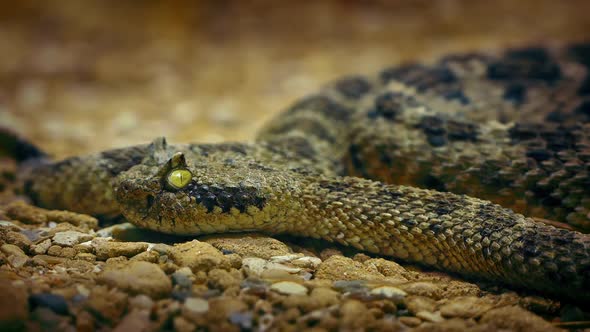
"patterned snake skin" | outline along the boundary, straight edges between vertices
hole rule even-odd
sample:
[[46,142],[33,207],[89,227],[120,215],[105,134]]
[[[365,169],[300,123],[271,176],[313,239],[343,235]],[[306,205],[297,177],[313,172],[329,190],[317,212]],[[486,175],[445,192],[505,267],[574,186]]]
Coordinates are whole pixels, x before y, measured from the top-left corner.
[[[41,164],[24,172],[24,191],[38,205],[100,215],[122,214],[130,221],[142,227],[173,234],[191,234],[256,231],[320,238],[475,278],[483,278],[584,302],[590,301],[590,237],[587,233],[590,229],[590,44],[578,44],[565,47],[512,49],[500,55],[466,54],[449,56],[432,65],[412,64],[387,69],[372,77],[350,76],[329,85],[323,90],[296,103],[262,129],[254,143],[168,145],[163,137],[147,144]],[[557,228],[535,221],[531,216],[567,223],[579,231]]]

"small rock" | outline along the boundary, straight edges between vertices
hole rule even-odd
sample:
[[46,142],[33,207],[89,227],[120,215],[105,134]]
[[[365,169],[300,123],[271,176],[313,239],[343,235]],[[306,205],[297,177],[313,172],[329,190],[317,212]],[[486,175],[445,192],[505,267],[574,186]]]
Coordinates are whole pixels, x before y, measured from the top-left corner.
[[76,326],[75,324],[76,331],[83,332],[89,332],[94,331],[96,330],[95,323],[95,318],[87,311],[82,310],[77,314],[76,319]]
[[218,321],[222,321],[226,320],[233,314],[239,312],[243,312],[248,310],[248,305],[238,298],[225,296],[220,296],[209,299],[209,309],[207,317],[208,320]]
[[434,312],[436,307],[436,301],[430,298],[422,296],[408,296],[405,301],[407,309],[412,313],[415,314],[418,312],[423,311]]
[[117,322],[119,319],[127,309],[128,295],[116,289],[109,289],[104,286],[96,286],[91,290],[85,305],[94,315],[101,319],[111,322]]
[[173,284],[178,286],[182,288],[191,288],[192,286],[192,279],[194,278],[192,273],[189,268],[189,270],[187,271],[191,273],[186,273],[186,271],[182,271],[178,270],[174,272],[171,276]]
[[37,244],[32,245],[30,248],[33,254],[39,255],[44,254],[46,253],[49,248],[52,244],[51,240],[49,239],[47,239]]
[[444,321],[444,319],[441,315],[439,311],[434,313],[426,311],[421,311],[416,313],[416,317],[417,317],[425,321],[436,323]]
[[155,330],[152,326],[153,324],[150,319],[150,311],[146,310],[133,310],[123,318],[119,324],[111,331],[116,332],[125,332],[130,331],[147,332]]
[[159,298],[169,294],[172,288],[171,281],[158,265],[151,263],[138,261],[120,264],[108,265],[105,269],[98,277],[98,281],[120,289],[128,291],[133,294],[145,294],[153,298]]
[[36,207],[29,205],[22,201],[15,201],[4,207],[7,216],[12,219],[17,220],[23,223],[28,224],[41,224],[47,222],[47,215],[48,210]]
[[382,287],[378,287],[371,290],[370,293],[372,295],[380,296],[391,300],[395,303],[399,303],[403,302],[404,299],[407,294],[407,293],[400,289],[395,287],[389,286],[380,286]]
[[337,304],[341,295],[340,293],[331,289],[327,288],[319,287],[321,288],[314,288],[310,295],[311,299],[315,302],[315,305],[320,308],[327,307]]
[[98,220],[91,216],[83,214],[73,212],[69,211],[55,210],[48,210],[46,216],[48,221],[55,222],[59,224],[64,223],[68,223],[81,228],[85,230],[96,229],[98,226]]
[[89,234],[76,231],[66,231],[64,232],[60,232],[56,233],[53,237],[53,243],[58,245],[67,247],[71,247],[82,242],[92,240],[93,236]]
[[428,297],[437,300],[441,298],[443,293],[443,289],[438,285],[431,282],[426,282],[420,281],[418,282],[414,282],[406,284],[400,285],[399,288],[411,295],[418,295]]
[[22,249],[15,245],[11,244],[2,244],[4,245],[0,246],[0,251],[6,255],[7,256],[15,255],[18,256],[26,255]]
[[188,267],[194,272],[203,271],[207,272],[208,271],[215,268],[230,268],[230,261],[218,250],[209,244],[196,240],[173,246],[169,253],[170,258],[179,266]]
[[342,303],[340,310],[340,318],[341,316],[340,327],[343,329],[353,330],[356,329],[362,329],[370,324],[374,319],[366,307],[363,303],[357,300],[349,299]]
[[349,258],[337,255],[334,255],[323,261],[318,267],[315,274],[315,277],[320,279],[339,280],[371,280],[380,281],[384,279],[384,276],[380,273],[376,267],[364,265],[363,263],[355,261]]
[[191,322],[188,321],[185,317],[181,316],[175,316],[173,320],[173,327],[174,331],[181,332],[192,332],[197,330],[196,325]]
[[149,244],[138,242],[123,242],[107,241],[100,238],[96,238],[92,241],[92,245],[94,248],[97,259],[101,260],[105,260],[111,258],[122,256],[127,257],[131,257],[147,250]]
[[363,280],[338,280],[333,282],[332,286],[336,289],[344,293],[351,292],[366,291],[367,289],[367,282]]
[[296,268],[287,266],[282,264],[270,262],[261,258],[253,257],[249,257],[242,260],[242,266],[247,276],[252,277],[260,277],[265,271],[270,270],[278,270],[283,271],[289,274],[297,274],[303,270],[300,268]]
[[116,235],[122,232],[129,230],[138,228],[136,226],[130,223],[119,223],[121,224],[117,224],[107,227],[101,229],[96,232],[97,236],[104,238],[108,238],[112,237],[116,238]]
[[6,255],[8,263],[15,268],[19,268],[23,266],[29,259],[27,255],[17,246],[12,244],[5,244],[0,247],[0,251]]
[[41,307],[47,308],[60,315],[67,315],[69,312],[68,305],[66,301],[63,296],[49,293],[41,293],[37,294],[33,294],[28,298],[29,304],[32,308]]
[[271,285],[271,289],[285,295],[305,295],[308,293],[308,289],[304,286],[300,284],[294,282],[288,281],[281,281],[283,282],[278,282]]
[[290,254],[286,255],[273,256],[268,260],[275,263],[288,263],[303,256],[302,254]]
[[475,318],[480,316],[494,307],[494,303],[487,299],[470,296],[468,297],[457,297],[450,300],[439,308],[442,316],[447,317],[472,318]]
[[488,323],[494,329],[499,330],[524,331],[562,331],[551,324],[551,323],[536,315],[518,306],[507,306],[504,307],[493,309],[484,314],[480,320],[480,323]]
[[22,249],[23,251],[27,251],[29,248],[31,244],[31,240],[21,233],[12,231],[8,231],[10,232],[7,232],[4,240],[8,243],[15,245]]
[[422,320],[416,317],[406,316],[402,317],[400,317],[399,320],[400,322],[409,327],[416,327],[422,323]]
[[129,303],[132,308],[144,310],[150,310],[152,309],[154,305],[154,301],[148,296],[144,294],[140,294],[130,299],[129,298]]
[[224,269],[212,269],[208,274],[208,281],[210,286],[215,288],[224,290],[228,289],[232,287],[239,287],[243,277],[242,276],[241,272],[235,269],[226,270]]
[[51,256],[62,257],[61,251],[62,253],[62,247],[57,245],[52,245],[48,248],[47,253],[47,254]]
[[85,261],[92,262],[96,261],[96,257],[94,254],[88,253],[79,253],[75,255],[75,257],[76,259]]
[[415,279],[418,274],[415,272],[406,270],[404,267],[395,262],[381,258],[375,258],[366,260],[363,264],[367,266],[375,267],[381,274],[387,277],[391,281],[396,281],[403,282]]
[[269,259],[274,256],[279,256],[291,254],[291,249],[282,242],[270,237],[260,236],[244,236],[242,235],[238,237],[226,236],[209,238],[204,241],[212,245],[219,250],[227,250],[237,254],[243,257],[257,257],[265,259]]
[[0,309],[0,329],[8,331],[13,330],[24,330],[24,321],[28,318],[29,312],[27,296],[28,296],[26,286],[22,283],[18,284],[5,281],[4,279],[0,284]]
[[132,261],[144,261],[154,263],[158,263],[158,262],[160,258],[160,254],[154,251],[144,251],[136,255],[131,258]]
[[206,313],[209,309],[209,303],[206,299],[190,297],[185,300],[184,305],[184,309],[193,314],[201,314]]
[[316,257],[306,256],[294,260],[290,263],[295,266],[303,268],[313,269],[315,270],[322,262],[322,260]]
[[253,314],[250,312],[235,312],[230,314],[229,321],[233,324],[239,326],[241,329],[246,330],[251,330],[253,326]]

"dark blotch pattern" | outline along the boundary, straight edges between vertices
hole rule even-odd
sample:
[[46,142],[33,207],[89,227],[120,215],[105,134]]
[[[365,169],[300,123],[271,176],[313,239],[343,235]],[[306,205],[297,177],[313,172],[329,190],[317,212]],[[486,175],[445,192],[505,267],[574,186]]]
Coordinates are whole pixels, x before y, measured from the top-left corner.
[[260,195],[257,189],[252,187],[244,187],[240,186],[234,187],[223,187],[215,185],[208,185],[192,183],[182,190],[195,199],[196,203],[201,204],[206,207],[208,212],[212,212],[217,205],[224,213],[229,213],[232,207],[237,209],[242,213],[246,211],[249,206],[254,206],[262,210],[266,203],[266,198]]
[[487,78],[494,80],[503,80],[507,81],[516,80],[536,80],[543,81],[549,84],[553,83],[561,78],[561,71],[558,63],[552,60],[545,50],[541,48],[529,48],[527,49],[515,50],[507,52],[504,58],[499,59],[489,64],[487,71]]
[[370,83],[365,79],[361,77],[348,77],[336,82],[335,86],[336,90],[346,97],[353,99],[359,99],[370,91],[371,87]]
[[443,63],[443,64],[432,67],[417,64],[413,64],[384,70],[380,75],[383,82],[387,83],[393,80],[399,81],[416,88],[418,92],[423,92],[427,90],[438,86],[456,83],[458,80],[457,76]]
[[507,85],[504,92],[503,97],[505,100],[510,101],[517,105],[518,105],[522,104],[525,100],[526,96],[526,88],[524,84],[517,83],[514,83]]
[[398,93],[392,92],[388,92],[379,96],[375,99],[374,106],[366,115],[371,119],[382,118],[389,121],[394,121],[399,114],[407,107],[417,107],[419,104],[413,96],[408,96]]
[[443,97],[448,100],[455,100],[459,102],[463,105],[468,105],[471,101],[464,93],[461,89],[453,89],[442,93]]
[[580,116],[581,120],[584,122],[590,122],[590,100],[588,100],[581,103],[574,110],[575,114]]
[[452,141],[469,141],[473,142],[477,141],[477,135],[478,128],[475,124],[471,123],[462,122],[454,120],[446,120],[438,116],[424,116],[418,126],[418,127],[422,129],[430,145],[436,147],[444,146],[447,142],[447,140]]
[[337,121],[349,121],[354,109],[349,108],[338,103],[326,96],[319,95],[306,98],[292,106],[287,112],[288,115],[292,115],[304,111],[312,111],[325,116],[326,118]]
[[310,135],[316,136],[318,138],[324,141],[334,144],[336,141],[335,137],[328,133],[328,130],[319,122],[312,119],[305,118],[303,119],[290,119],[290,121],[281,124],[271,129],[268,133],[277,134],[283,134],[294,131],[300,131]]
[[199,153],[203,156],[208,156],[212,153],[223,152],[233,152],[240,155],[244,156],[248,154],[247,148],[244,144],[240,143],[221,143],[217,144],[198,144]]
[[[101,157],[106,161],[107,169],[111,175],[116,175],[123,171],[127,170],[133,166],[138,164],[144,159],[146,151],[143,147],[136,146],[138,147],[109,150],[101,153]],[[68,159],[63,162],[71,161],[74,159]]]

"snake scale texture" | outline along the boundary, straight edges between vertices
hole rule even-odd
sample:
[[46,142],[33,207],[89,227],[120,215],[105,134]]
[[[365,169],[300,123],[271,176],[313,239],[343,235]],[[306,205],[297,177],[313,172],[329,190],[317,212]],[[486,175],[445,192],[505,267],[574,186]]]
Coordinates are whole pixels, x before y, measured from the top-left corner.
[[[120,214],[138,226],[170,234],[192,234],[257,231],[273,234],[283,233],[323,239],[474,278],[486,279],[587,303],[590,299],[590,178],[590,44],[581,43],[551,47],[532,47],[505,50],[497,54],[473,53],[447,56],[432,64],[408,64],[384,70],[373,76],[348,76],[303,99],[268,123],[252,143],[194,144],[170,145],[162,137],[146,144],[52,162],[39,163],[23,172],[24,191],[37,205],[105,216]],[[577,231],[558,228],[537,221],[535,217],[567,223]]]

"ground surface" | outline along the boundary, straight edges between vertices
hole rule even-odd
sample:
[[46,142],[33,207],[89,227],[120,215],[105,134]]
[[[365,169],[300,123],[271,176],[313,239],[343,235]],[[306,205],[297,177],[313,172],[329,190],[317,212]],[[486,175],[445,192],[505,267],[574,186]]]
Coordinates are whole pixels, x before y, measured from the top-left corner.
[[[317,89],[323,83],[346,73],[369,72],[410,59],[430,59],[449,52],[503,47],[547,40],[577,40],[590,38],[590,1],[521,1],[499,0],[492,7],[489,1],[378,1],[358,3],[354,1],[255,2],[207,1],[188,7],[182,1],[141,3],[56,1],[37,5],[26,1],[15,7],[0,7],[0,123],[22,134],[58,158],[151,140],[155,136],[168,136],[172,142],[192,141],[213,142],[250,139],[261,124],[296,99]],[[0,314],[3,328],[103,330],[175,329],[246,330],[252,328],[272,330],[400,329],[437,330],[547,330],[568,325],[581,329],[588,317],[574,305],[509,291],[490,285],[479,285],[330,246],[296,240],[261,237],[219,237],[200,240],[168,238],[123,227],[107,229],[88,216],[40,210],[14,203],[0,207]],[[3,175],[9,179],[18,169],[7,159],[2,164]]]

